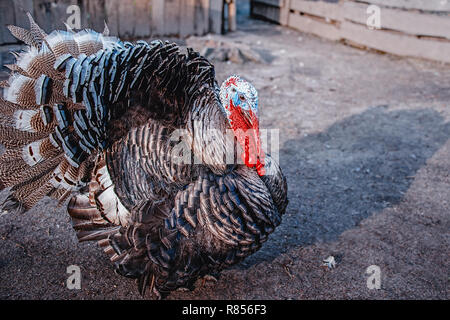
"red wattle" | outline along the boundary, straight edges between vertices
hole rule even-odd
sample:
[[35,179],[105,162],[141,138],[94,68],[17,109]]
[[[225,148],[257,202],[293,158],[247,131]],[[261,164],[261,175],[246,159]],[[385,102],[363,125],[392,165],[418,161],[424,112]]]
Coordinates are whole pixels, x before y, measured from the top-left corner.
[[[250,168],[256,167],[257,171],[260,176],[265,174],[264,163],[264,153],[261,149],[261,146],[259,132],[259,122],[255,114],[250,109],[249,111],[251,122],[245,117],[241,108],[235,106],[230,98],[228,106],[226,106],[230,113],[229,117],[231,126],[239,143],[244,151],[241,155],[241,158],[246,165]],[[248,130],[253,130],[249,134]]]

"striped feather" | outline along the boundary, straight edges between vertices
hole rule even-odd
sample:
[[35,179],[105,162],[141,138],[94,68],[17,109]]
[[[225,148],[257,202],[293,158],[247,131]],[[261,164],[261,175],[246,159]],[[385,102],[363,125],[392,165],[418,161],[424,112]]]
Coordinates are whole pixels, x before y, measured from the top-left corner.
[[17,60],[17,66],[26,72],[26,74],[33,78],[37,78],[43,74],[53,77],[57,77],[60,75],[52,67],[55,62],[55,56],[47,46],[44,42],[40,50],[34,47],[30,47],[29,50],[24,52],[20,54]]
[[79,52],[88,56],[96,53],[103,48],[103,44],[104,40],[102,35],[96,32],[89,30],[83,30],[73,35],[75,42],[77,43]]
[[56,58],[66,54],[70,54],[76,58],[79,54],[79,49],[77,44],[72,33],[65,31],[54,31],[46,37],[45,40],[51,50],[54,54]]
[[48,137],[41,140],[35,141],[29,144],[25,145],[22,149],[22,157],[25,162],[30,166],[34,166],[38,163],[56,156],[62,152],[62,151],[54,146],[53,145]]
[[41,45],[39,41],[30,31],[17,26],[9,25],[7,27],[13,36],[22,41],[26,44],[33,47],[37,48]]
[[55,169],[58,165],[61,160],[61,155],[55,157],[39,163],[31,167],[24,168],[23,170],[11,171],[7,174],[2,173],[0,177],[0,185],[3,188],[12,186],[28,181],[34,177],[39,175],[48,170]]
[[35,132],[37,131],[33,129],[31,125],[31,120],[33,117],[38,115],[39,111],[37,110],[18,110],[14,113],[15,127],[18,130],[31,132]]
[[29,107],[36,105],[36,99],[35,90],[36,80],[22,75],[17,74],[13,74],[9,80],[10,86],[6,93],[6,100],[12,103],[18,104],[22,106]]
[[36,40],[37,42],[42,43],[43,40],[47,35],[35,22],[32,16],[29,12],[27,12],[27,16],[29,20],[30,26],[30,31],[33,36]]
[[18,148],[24,145],[34,141],[39,140],[49,135],[47,132],[31,132],[18,130],[14,128],[6,127],[0,127],[0,143],[9,149]]

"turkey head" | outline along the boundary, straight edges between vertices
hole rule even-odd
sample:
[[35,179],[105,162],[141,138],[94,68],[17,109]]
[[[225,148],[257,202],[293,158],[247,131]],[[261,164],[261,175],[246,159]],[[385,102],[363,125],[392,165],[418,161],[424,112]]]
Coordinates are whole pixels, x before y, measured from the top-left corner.
[[228,78],[222,85],[220,91],[220,96],[221,102],[228,119],[231,128],[241,149],[241,160],[250,168],[255,168],[260,176],[265,175],[264,162],[264,153],[261,146],[259,127],[258,102],[258,97],[257,92],[253,85],[238,76],[235,75]]

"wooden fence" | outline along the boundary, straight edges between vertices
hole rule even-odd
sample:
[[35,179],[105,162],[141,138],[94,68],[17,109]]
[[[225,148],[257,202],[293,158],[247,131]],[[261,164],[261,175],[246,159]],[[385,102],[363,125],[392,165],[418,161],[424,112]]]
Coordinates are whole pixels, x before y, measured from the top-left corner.
[[126,38],[134,38],[156,36],[174,36],[203,35],[209,32],[216,33],[222,33],[223,0],[0,0],[0,44],[10,44],[16,41],[4,26],[12,24],[28,28],[28,22],[25,13],[29,12],[33,14],[37,23],[47,32],[56,29],[65,29],[64,23],[71,15],[66,9],[71,5],[78,5],[80,9],[81,27],[102,31],[106,20],[111,34]]
[[[332,40],[343,41],[355,46],[372,48],[381,51],[403,56],[417,57],[450,63],[450,1],[434,0],[349,0],[329,1],[283,0],[252,0],[252,15],[264,18],[295,29]],[[375,4],[380,10],[380,29],[368,27],[367,22],[372,13],[368,7]]]

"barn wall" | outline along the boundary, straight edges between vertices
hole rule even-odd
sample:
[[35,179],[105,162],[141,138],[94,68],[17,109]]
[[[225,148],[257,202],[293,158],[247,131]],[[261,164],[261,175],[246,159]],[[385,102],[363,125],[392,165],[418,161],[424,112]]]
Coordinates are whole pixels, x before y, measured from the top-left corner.
[[70,15],[66,13],[67,7],[73,4],[80,6],[81,11],[81,27],[94,29],[102,32],[105,20],[112,34],[125,38],[132,38],[162,36],[175,36],[202,35],[210,32],[215,33],[221,33],[223,0],[0,0],[0,45],[17,43],[4,26],[12,24],[24,27],[29,27],[25,12],[31,12],[35,18],[36,22],[47,32],[56,29],[65,29],[65,23]]

